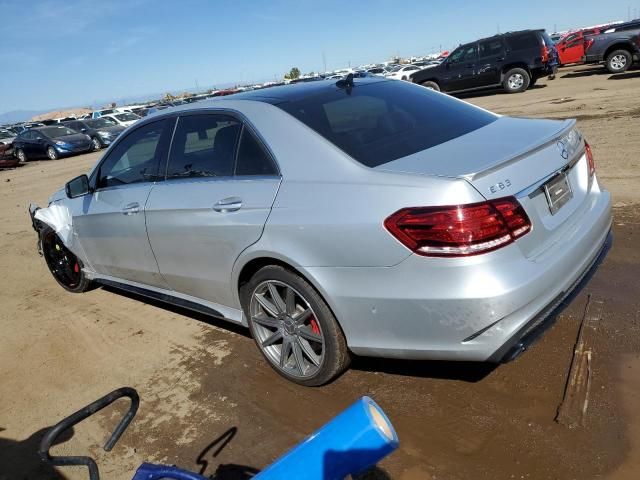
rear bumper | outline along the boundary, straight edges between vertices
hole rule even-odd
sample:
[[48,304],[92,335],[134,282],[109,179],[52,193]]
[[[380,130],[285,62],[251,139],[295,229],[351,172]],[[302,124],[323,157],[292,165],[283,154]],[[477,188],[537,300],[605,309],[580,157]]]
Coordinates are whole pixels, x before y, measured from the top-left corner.
[[530,329],[551,313],[559,301],[566,298],[591,268],[604,248],[611,227],[610,194],[597,188],[591,194],[588,205],[576,220],[581,227],[573,230],[537,257],[527,259],[522,254],[517,243],[488,254],[464,259],[427,258],[414,255],[392,268],[310,268],[306,272],[314,281],[332,307],[345,333],[350,350],[359,355],[396,358],[479,361],[496,361],[503,357],[526,336]]

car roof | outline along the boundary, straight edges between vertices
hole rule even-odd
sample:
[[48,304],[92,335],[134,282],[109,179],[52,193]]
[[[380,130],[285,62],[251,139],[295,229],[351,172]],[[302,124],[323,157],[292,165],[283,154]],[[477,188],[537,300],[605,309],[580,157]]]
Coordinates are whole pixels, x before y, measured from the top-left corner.
[[513,31],[496,34],[492,36],[482,38],[462,44],[460,45],[467,45],[487,40],[506,37],[510,36],[515,35],[530,33],[538,33],[545,32],[545,29],[527,29],[525,30]]
[[[292,101],[296,101],[340,88],[336,84],[336,79],[327,79],[279,86],[275,86],[262,89],[243,92],[231,95],[214,98],[194,104],[188,104],[194,109],[200,108],[204,105],[233,100],[251,100],[275,105]],[[370,84],[391,81],[387,79],[376,77],[365,77],[363,78],[354,78],[354,86]],[[189,110],[188,106],[186,104],[182,110],[180,111]]]

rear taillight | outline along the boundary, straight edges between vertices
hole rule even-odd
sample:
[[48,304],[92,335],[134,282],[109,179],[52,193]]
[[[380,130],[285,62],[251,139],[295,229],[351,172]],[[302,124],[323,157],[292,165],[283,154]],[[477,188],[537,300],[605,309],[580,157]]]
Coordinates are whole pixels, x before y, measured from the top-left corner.
[[593,176],[595,173],[596,168],[592,150],[589,144],[585,141],[585,151],[588,163],[589,171],[589,176]]
[[545,63],[549,61],[549,50],[546,45],[543,45],[541,53],[542,57],[542,62]]
[[404,245],[415,253],[427,256],[452,257],[467,256],[489,252],[511,243],[531,230],[531,223],[526,213],[515,197],[507,197],[480,203],[465,205],[438,207],[423,207],[405,208],[393,214],[385,220],[384,224],[388,231]]
[[584,48],[585,52],[593,45],[594,41],[594,39],[589,38],[584,41]]

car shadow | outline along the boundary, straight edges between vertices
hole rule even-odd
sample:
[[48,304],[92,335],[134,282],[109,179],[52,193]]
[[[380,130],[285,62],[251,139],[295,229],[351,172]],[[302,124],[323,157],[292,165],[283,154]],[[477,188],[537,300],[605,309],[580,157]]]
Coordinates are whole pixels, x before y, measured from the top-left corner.
[[190,318],[218,328],[226,330],[243,336],[247,338],[251,338],[249,330],[245,327],[224,319],[191,310],[187,308],[178,306],[158,300],[154,299],[112,286],[102,285],[100,287],[107,292],[119,295],[128,298]]
[[[512,95],[505,92],[501,87],[491,88],[491,89],[475,91],[471,92],[455,93],[451,94],[453,96],[460,99],[480,98],[489,96],[498,95]],[[549,85],[545,84],[537,84],[528,88],[527,90],[537,90],[546,88]]]
[[[2,437],[3,428],[0,428],[0,479],[29,479],[66,480],[69,478],[61,473],[54,467],[42,461],[38,454],[38,450],[43,437],[52,427],[48,427],[37,431],[26,439],[21,441],[12,440]],[[73,437],[74,433],[73,429],[68,429],[61,434],[56,440],[55,445],[61,444],[69,440]]]
[[609,75],[609,73],[604,66],[600,65],[593,68],[583,70],[573,71],[562,75],[560,78],[575,78],[586,77],[596,75]]
[[622,80],[634,78],[640,78],[640,69],[637,69],[637,70],[625,72],[626,73],[617,74],[613,75],[608,78],[608,80]]
[[498,364],[492,363],[443,361],[427,360],[409,360],[354,356],[350,368],[354,370],[369,372],[381,372],[394,375],[447,380],[456,380],[471,383],[477,383],[485,378],[497,368]]

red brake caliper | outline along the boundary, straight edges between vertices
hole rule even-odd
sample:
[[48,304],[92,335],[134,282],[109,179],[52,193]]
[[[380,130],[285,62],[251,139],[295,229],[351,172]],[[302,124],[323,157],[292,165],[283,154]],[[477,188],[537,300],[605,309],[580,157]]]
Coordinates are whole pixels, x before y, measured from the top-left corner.
[[78,262],[75,262],[74,267],[74,272],[77,273],[79,272],[79,266]]
[[318,335],[320,335],[320,331],[319,326],[315,318],[313,316],[310,320],[310,324],[312,332]]

